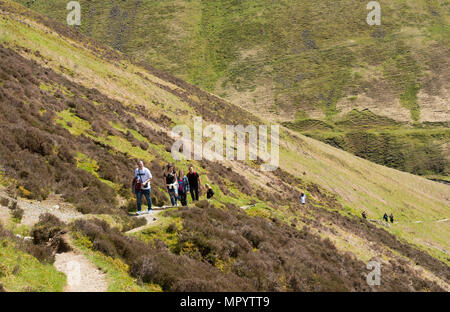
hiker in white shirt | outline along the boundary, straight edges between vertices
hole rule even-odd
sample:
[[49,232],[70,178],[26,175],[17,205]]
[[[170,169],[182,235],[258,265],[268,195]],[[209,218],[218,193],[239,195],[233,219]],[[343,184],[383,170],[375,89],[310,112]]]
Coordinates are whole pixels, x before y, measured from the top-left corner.
[[303,193],[302,192],[300,196],[301,202],[301,204],[304,204],[302,205],[306,204],[306,195]]
[[145,167],[142,161],[138,161],[138,167],[135,171],[133,182],[133,190],[136,195],[137,199],[137,215],[141,214],[142,196],[144,195],[147,201],[148,207],[148,213],[150,213],[152,206],[151,195],[151,189],[150,182],[152,178],[152,175],[149,169]]

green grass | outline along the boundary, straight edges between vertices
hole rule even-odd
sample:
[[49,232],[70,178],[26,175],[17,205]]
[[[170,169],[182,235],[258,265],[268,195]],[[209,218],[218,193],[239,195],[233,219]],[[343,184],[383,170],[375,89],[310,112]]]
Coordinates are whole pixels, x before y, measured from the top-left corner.
[[418,101],[417,94],[420,88],[416,85],[409,85],[403,94],[401,94],[400,99],[400,103],[404,106],[410,110],[412,120],[417,121],[415,122],[419,121],[420,115],[420,107],[418,103]]
[[7,240],[3,239],[0,242],[0,283],[2,283],[6,290],[12,292],[22,292],[26,291],[39,292],[61,292],[66,284],[66,278],[64,274],[56,270],[52,265],[40,263],[37,259],[30,255],[22,252],[15,249],[13,243]]
[[[356,90],[360,92],[371,80],[373,64],[380,68],[387,79],[392,81],[399,98],[409,97],[410,88],[421,77],[423,70],[419,64],[431,60],[425,49],[433,41],[448,47],[448,16],[444,2],[407,1],[395,0],[383,4],[383,26],[370,28],[365,22],[367,11],[364,3],[345,0],[336,5],[334,0],[324,0],[319,4],[311,2],[282,0],[275,3],[263,0],[251,1],[169,1],[159,0],[137,4],[133,1],[112,2],[80,0],[83,22],[79,30],[137,59],[146,61],[207,90],[232,96],[242,92],[253,91],[258,85],[268,89],[275,83],[273,102],[276,111],[294,108],[299,111],[322,110],[325,117],[330,118],[338,112],[336,105],[338,101]],[[53,2],[37,1],[30,8],[64,23],[67,14],[64,0],[58,0]],[[404,104],[410,111],[414,121],[417,116],[417,105],[408,101]],[[350,72],[359,68],[366,68],[366,73],[359,77],[353,77]],[[409,44],[413,35],[426,40]],[[121,12],[120,16],[110,17],[110,13],[113,9]],[[123,25],[127,25],[125,35],[117,36]],[[258,103],[259,99],[256,93],[252,98]],[[376,38],[377,31],[385,34]],[[16,0],[24,5],[27,0]],[[89,13],[95,9],[95,16]]]
[[84,170],[90,173],[96,177],[102,182],[106,184],[112,188],[117,190],[121,187],[119,185],[111,181],[101,178],[98,173],[99,167],[96,160],[92,159],[80,152],[78,152],[77,155],[76,159],[77,163],[77,168]]
[[[78,136],[83,134],[95,141],[105,144],[111,147],[116,151],[126,154],[138,159],[145,159],[147,162],[152,160],[156,157],[150,153],[137,146],[133,146],[129,141],[122,137],[111,135],[104,137],[95,134],[92,130],[89,122],[80,118],[69,110],[65,110],[57,114],[59,118],[54,121],[68,130],[72,134]],[[96,171],[91,167],[96,166],[96,163],[92,163],[92,160],[83,159],[77,163],[84,169],[92,173]],[[111,183],[104,180],[102,180],[104,183]]]
[[156,222],[150,225],[141,231],[131,234],[131,235],[136,237],[146,242],[153,242],[156,238],[166,243],[169,248],[174,248],[178,241],[177,231],[172,232],[167,230],[169,226],[173,223],[179,231],[182,229],[182,222],[181,218],[176,218],[166,213],[172,210],[178,208],[172,208],[170,209],[158,214]]
[[65,110],[58,113],[57,114],[59,118],[55,120],[55,122],[61,125],[69,131],[72,135],[79,136],[82,134],[88,134],[91,129],[91,127],[88,121],[82,119],[77,116],[72,112],[69,110]]
[[450,132],[447,128],[436,125],[417,124],[413,127],[406,127],[401,123],[387,117],[377,115],[368,110],[353,110],[332,122],[325,123],[319,120],[307,119],[284,123],[285,126],[313,138],[347,151],[358,156],[379,164],[415,174],[426,176],[435,174],[444,178],[450,174],[450,163],[442,147],[450,138]]
[[64,87],[59,85],[49,85],[41,82],[40,85],[40,89],[44,91],[46,91],[53,95],[55,95],[56,91],[60,91],[61,92],[65,95],[70,96],[68,97],[73,97],[74,95],[71,91]]

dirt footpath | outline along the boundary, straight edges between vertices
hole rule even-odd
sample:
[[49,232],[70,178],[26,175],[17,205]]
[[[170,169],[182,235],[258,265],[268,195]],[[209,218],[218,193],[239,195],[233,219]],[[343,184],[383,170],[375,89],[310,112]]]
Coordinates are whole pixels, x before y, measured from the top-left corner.
[[66,253],[56,254],[56,259],[54,265],[58,271],[63,272],[67,277],[67,284],[63,292],[106,292],[108,287],[105,277],[105,274],[92,264],[84,255],[72,251]]

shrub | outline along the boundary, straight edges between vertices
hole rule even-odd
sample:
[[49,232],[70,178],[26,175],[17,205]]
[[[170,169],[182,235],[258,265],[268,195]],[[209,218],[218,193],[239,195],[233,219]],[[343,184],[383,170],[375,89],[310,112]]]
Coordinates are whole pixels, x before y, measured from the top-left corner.
[[10,202],[8,198],[4,197],[0,197],[0,205],[5,206],[3,207],[7,207],[9,206],[9,202]]
[[70,250],[70,246],[66,243],[62,236],[67,232],[66,224],[58,219],[57,217],[48,213],[40,215],[39,222],[34,225],[31,231],[31,234],[33,238],[33,243],[36,245],[45,245],[51,248],[53,253],[65,252]]
[[172,223],[167,227],[166,232],[169,233],[173,233],[177,232],[178,229],[176,224],[174,223]]
[[198,278],[193,278],[191,279],[187,279],[179,280],[173,285],[172,290],[175,292],[213,292],[220,291],[217,286],[213,281],[209,281]]
[[199,208],[207,208],[209,206],[209,202],[206,200],[200,200],[202,201],[197,201],[195,202],[195,206]]
[[11,211],[11,215],[15,222],[20,223],[22,219],[24,212],[24,210],[19,207],[16,207],[16,209],[14,209]]
[[18,208],[18,204],[16,200],[14,200],[10,202],[9,208],[10,210],[14,210]]
[[13,242],[16,248],[37,258],[40,262],[47,263],[53,263],[55,259],[54,258],[54,254],[51,248],[46,245],[36,245],[29,241],[23,239],[16,236],[10,231],[4,229],[0,222],[0,238],[5,238]]

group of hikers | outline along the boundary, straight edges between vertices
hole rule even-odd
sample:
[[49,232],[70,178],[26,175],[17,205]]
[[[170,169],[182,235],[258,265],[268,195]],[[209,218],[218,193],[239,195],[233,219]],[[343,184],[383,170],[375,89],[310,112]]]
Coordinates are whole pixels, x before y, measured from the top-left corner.
[[[388,214],[386,213],[384,213],[383,218],[387,224],[390,220],[391,223],[394,223],[394,217],[392,213],[388,216]],[[362,213],[362,217],[365,219],[367,219],[367,215],[366,211],[363,211]]]
[[[177,174],[174,164],[168,164],[164,169],[163,175],[165,179],[167,189],[171,202],[172,206],[178,206],[178,200],[182,206],[187,206],[188,202],[188,194],[190,193],[193,202],[199,200],[199,188],[201,185],[199,174],[194,170],[193,166],[189,166],[187,174],[184,174],[184,171],[180,169]],[[152,175],[149,169],[145,167],[143,161],[139,161],[138,166],[135,170],[134,177],[132,184],[132,191],[136,194],[137,204],[137,214],[141,215],[142,197],[145,196],[148,206],[148,212],[152,211],[151,190],[150,183],[152,179]],[[214,192],[208,184],[205,183],[207,199],[214,197]],[[392,213],[388,216],[385,212],[382,218],[387,222],[394,223],[394,217]],[[300,197],[301,204],[306,205],[306,194],[301,192]],[[362,211],[362,217],[367,220],[367,215],[366,211]]]
[[[164,169],[163,175],[165,179],[167,189],[171,202],[172,206],[178,206],[179,201],[183,207],[188,205],[188,193],[190,193],[192,201],[199,201],[199,187],[201,186],[199,174],[194,169],[192,165],[188,169],[188,173],[185,175],[183,170],[179,170],[177,174],[174,164],[168,164]],[[136,194],[137,206],[137,215],[141,214],[142,201],[142,197],[145,196],[148,206],[148,212],[150,212],[152,208],[151,193],[151,187],[150,183],[152,179],[152,175],[149,169],[145,167],[143,161],[138,161],[138,167],[135,171],[132,186],[132,191]],[[208,184],[205,183],[207,199],[214,197],[214,192]]]

